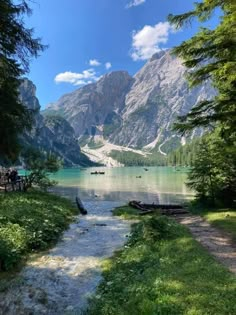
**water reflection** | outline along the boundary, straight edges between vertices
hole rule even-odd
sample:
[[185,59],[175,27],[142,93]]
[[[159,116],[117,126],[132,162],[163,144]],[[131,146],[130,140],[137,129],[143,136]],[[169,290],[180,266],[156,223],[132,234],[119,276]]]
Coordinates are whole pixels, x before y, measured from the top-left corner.
[[98,200],[117,201],[117,200],[126,202],[133,199],[146,202],[167,203],[182,202],[193,197],[193,193],[186,187],[185,183],[187,176],[186,172],[182,171],[176,172],[173,168],[167,167],[150,167],[147,172],[141,167],[125,167],[121,168],[96,168],[97,171],[105,171],[105,175],[90,175],[95,169],[78,170],[80,169],[65,169],[58,172],[53,178],[59,182],[58,186],[54,188],[56,192],[71,198],[78,196],[83,200]]

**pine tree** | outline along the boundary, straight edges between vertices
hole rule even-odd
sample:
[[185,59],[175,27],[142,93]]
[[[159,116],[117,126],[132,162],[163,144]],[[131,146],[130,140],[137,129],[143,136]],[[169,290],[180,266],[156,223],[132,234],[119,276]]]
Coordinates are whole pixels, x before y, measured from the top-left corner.
[[12,0],[0,0],[0,159],[3,160],[6,158],[13,160],[17,157],[19,150],[18,136],[25,128],[29,128],[31,124],[32,113],[19,101],[18,94],[18,90],[21,76],[25,74],[29,69],[29,61],[31,57],[37,57],[39,52],[46,48],[41,43],[39,38],[33,38],[33,29],[29,29],[25,27],[23,19],[25,14],[30,14],[31,12],[26,0],[16,3]]
[[221,9],[221,16],[217,27],[213,29],[202,27],[198,33],[190,39],[184,42],[180,46],[173,48],[173,53],[177,55],[183,59],[185,66],[191,69],[188,75],[190,86],[195,86],[208,79],[210,80],[218,93],[210,100],[205,100],[197,104],[187,115],[179,117],[176,127],[180,132],[185,132],[199,126],[221,125],[221,135],[226,139],[229,135],[236,134],[236,0],[205,0],[195,4],[195,9],[189,12],[177,16],[170,15],[169,20],[177,28],[181,28],[187,24],[191,24],[191,20],[196,18],[201,22],[208,20],[214,13],[216,9]]

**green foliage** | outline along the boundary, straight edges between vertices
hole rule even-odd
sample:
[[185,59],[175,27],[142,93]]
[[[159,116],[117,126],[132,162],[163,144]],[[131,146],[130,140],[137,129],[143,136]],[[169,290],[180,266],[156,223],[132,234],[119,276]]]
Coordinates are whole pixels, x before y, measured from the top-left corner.
[[48,189],[47,188],[56,184],[56,182],[49,179],[48,174],[57,172],[61,166],[61,162],[54,154],[50,153],[44,153],[36,149],[30,147],[26,149],[23,153],[25,167],[29,172],[26,185],[24,186],[26,190],[34,185],[39,187],[44,190]]
[[236,240],[236,211],[232,209],[219,209],[215,210],[214,208],[214,211],[205,211],[202,214],[204,218],[205,219],[212,225],[226,232],[230,235],[231,235],[235,242]]
[[191,171],[188,176],[188,185],[197,192],[197,197],[201,199],[210,199],[211,203],[220,202],[224,204],[232,206],[236,197],[236,151],[235,147],[228,144],[228,141],[223,140],[219,135],[220,131],[217,130],[213,133],[204,137],[199,145]]
[[70,201],[60,197],[39,192],[32,192],[30,193],[21,193],[7,194],[0,196],[0,256],[1,268],[5,270],[9,269],[16,265],[24,256],[26,253],[30,253],[34,250],[45,249],[53,242],[55,242],[63,231],[68,227],[73,215],[77,213],[77,209],[73,207]]
[[194,162],[197,151],[199,146],[200,140],[200,138],[196,138],[189,143],[188,143],[183,146],[181,145],[180,147],[173,151],[168,154],[167,159],[167,165],[174,166],[192,166]]
[[101,141],[95,142],[92,138],[87,144],[90,149],[98,149],[104,146],[103,142]]
[[138,210],[132,207],[128,206],[120,206],[122,207],[118,207],[113,210],[113,215],[118,216],[120,216],[125,219],[130,219],[137,218],[138,212]]
[[43,50],[44,46],[40,44],[40,39],[33,39],[33,30],[25,27],[23,16],[31,13],[30,9],[26,1],[20,1],[16,4],[10,0],[0,0],[0,16],[1,20],[0,37],[0,45],[1,49],[0,54],[0,104],[1,108],[0,113],[0,159],[5,160],[3,159],[7,158],[13,161],[17,158],[20,148],[18,140],[18,135],[22,133],[26,128],[30,128],[32,120],[32,112],[25,107],[19,100],[18,90],[20,82],[20,77],[29,70],[29,61],[31,57],[37,57],[39,52]]
[[104,124],[103,130],[103,134],[104,138],[108,138],[119,126],[119,125],[110,124],[106,124],[105,126]]
[[194,36],[177,47],[174,48],[173,52],[183,59],[186,66],[191,69],[188,75],[190,86],[196,86],[209,78],[218,93],[210,100],[206,100],[202,101],[190,111],[187,115],[180,117],[176,126],[181,132],[200,126],[216,125],[216,122],[220,123],[222,137],[227,139],[227,136],[236,133],[236,53],[235,55],[236,46],[235,35],[236,21],[235,17],[236,5],[235,1],[229,0],[202,0],[204,1],[195,3],[195,9],[189,12],[175,16],[170,15],[168,20],[178,28],[182,27],[185,24],[190,23],[193,18],[197,18],[200,22],[204,22],[211,17],[216,9],[221,9],[221,15],[219,23],[215,29],[203,28]]
[[24,228],[23,228],[18,224],[14,224],[9,222],[5,225],[0,227],[0,269],[7,270],[11,268],[20,260],[22,255],[25,253],[27,248],[28,238],[27,234]]
[[133,235],[129,242],[128,241],[128,246],[133,245],[138,242],[142,242],[144,239],[150,245],[155,243],[164,239],[171,239],[176,237],[175,229],[176,225],[175,221],[170,220],[166,217],[164,216],[154,215],[156,216],[148,217],[144,217],[140,223],[140,224],[136,226],[138,228],[133,230]]
[[117,130],[118,130],[122,123],[120,116],[117,113],[113,112],[109,114],[108,114],[104,122],[103,133],[104,138],[109,138],[109,136],[115,132]]
[[187,230],[170,219],[163,217],[146,217],[139,223],[133,226],[131,236],[123,250],[116,254],[113,258],[106,261],[103,274],[104,279],[99,286],[95,296],[91,299],[89,309],[83,313],[88,315],[92,314],[101,315],[158,315],[191,315],[195,314],[200,315],[212,314],[217,315],[235,314],[236,310],[234,301],[236,294],[236,281],[234,276],[212,258],[191,236]]
[[126,166],[162,166],[166,165],[166,160],[164,156],[158,153],[153,153],[146,156],[144,156],[140,154],[129,151],[122,151],[112,150],[109,155],[111,157]]
[[[173,137],[169,139],[168,138],[168,142],[167,140],[162,146],[161,144],[161,150],[167,154],[175,150],[180,147],[181,144],[180,139],[180,138]],[[159,147],[159,145],[157,145],[157,147],[153,150],[156,150],[158,153]]]
[[195,202],[190,205],[189,208],[190,211],[195,214],[200,215],[207,221],[212,225],[216,227],[231,236],[234,241],[236,241],[236,209],[225,208],[213,207],[205,207],[207,206],[195,201]]

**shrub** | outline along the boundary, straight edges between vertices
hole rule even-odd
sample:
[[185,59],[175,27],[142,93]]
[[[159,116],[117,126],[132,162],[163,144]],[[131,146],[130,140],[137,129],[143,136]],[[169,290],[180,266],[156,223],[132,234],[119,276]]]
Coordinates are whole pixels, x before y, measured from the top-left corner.
[[28,239],[27,234],[24,228],[21,227],[17,224],[7,223],[5,227],[0,227],[0,266],[2,270],[7,270],[11,268],[21,259],[22,255],[26,252],[28,245]]

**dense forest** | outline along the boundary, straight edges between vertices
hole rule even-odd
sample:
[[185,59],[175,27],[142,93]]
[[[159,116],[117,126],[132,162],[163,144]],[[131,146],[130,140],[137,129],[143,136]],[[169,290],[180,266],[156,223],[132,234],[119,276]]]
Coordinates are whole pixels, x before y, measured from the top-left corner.
[[177,149],[170,152],[167,156],[163,155],[158,152],[150,152],[145,156],[134,152],[128,151],[122,151],[112,150],[109,156],[113,158],[122,164],[126,166],[187,166],[189,167],[193,165],[196,156],[199,149],[199,146],[201,142],[201,138],[194,138],[191,142],[184,145],[180,145]]
[[122,151],[112,150],[109,156],[126,166],[162,166],[166,165],[166,160],[165,156],[164,156],[159,153],[149,154],[146,156],[134,152],[128,151]]
[[195,138],[190,142],[184,145],[179,146],[177,149],[172,151],[167,155],[166,160],[166,165],[173,166],[192,166],[194,163],[195,158],[197,154],[200,142],[201,142],[201,138]]

